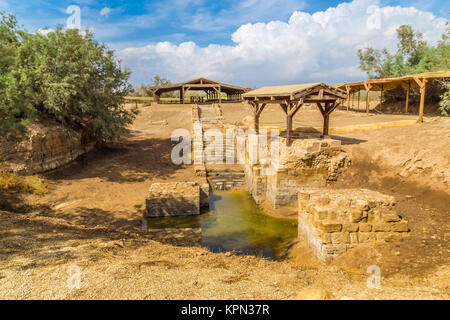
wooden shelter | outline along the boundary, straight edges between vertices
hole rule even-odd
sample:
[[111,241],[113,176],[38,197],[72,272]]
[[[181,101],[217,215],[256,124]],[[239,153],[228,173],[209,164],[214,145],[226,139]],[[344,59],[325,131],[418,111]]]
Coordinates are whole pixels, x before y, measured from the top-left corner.
[[350,95],[354,95],[357,91],[358,95],[358,107],[359,109],[360,97],[360,90],[367,90],[366,105],[366,113],[369,113],[370,99],[370,91],[380,91],[380,109],[382,109],[383,92],[401,86],[405,87],[407,91],[406,90],[405,112],[408,112],[410,89],[414,86],[419,86],[421,95],[419,110],[419,122],[423,122],[423,115],[426,91],[426,84],[430,81],[438,79],[443,79],[450,78],[450,70],[445,71],[429,72],[419,74],[415,74],[401,77],[378,79],[371,79],[359,82],[340,84],[335,86],[335,87],[346,91],[348,100],[347,101],[347,111],[350,107]]
[[222,93],[227,94],[227,101],[242,101],[242,94],[249,91],[251,89],[228,84],[204,78],[199,78],[180,83],[161,86],[150,87],[154,95],[154,101],[159,103],[160,99],[162,93],[169,92],[178,91],[180,96],[180,103],[184,103],[186,93],[191,90],[202,91],[206,92],[206,102],[222,102]]
[[329,116],[340,104],[340,100],[346,98],[345,92],[324,83],[311,83],[307,84],[302,84],[282,86],[265,87],[248,92],[243,94],[243,98],[248,101],[254,114],[254,121],[255,131],[259,132],[259,118],[263,110],[267,104],[279,104],[286,115],[286,144],[289,146],[292,140],[292,120],[294,116],[303,105],[305,103],[313,103],[318,107],[323,117],[323,136],[328,135],[329,123]]

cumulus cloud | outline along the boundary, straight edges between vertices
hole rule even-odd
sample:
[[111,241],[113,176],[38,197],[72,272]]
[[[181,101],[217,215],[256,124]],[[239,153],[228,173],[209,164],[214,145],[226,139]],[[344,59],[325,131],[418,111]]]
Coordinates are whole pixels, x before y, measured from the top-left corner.
[[358,80],[366,77],[358,68],[357,49],[367,47],[396,49],[396,29],[403,24],[411,24],[415,30],[423,33],[425,40],[432,44],[436,43],[445,29],[445,19],[436,17],[432,13],[421,11],[413,7],[379,7],[377,0],[356,0],[322,11],[311,14],[296,10],[287,21],[272,21],[268,23],[251,23],[240,26],[231,36],[234,45],[221,45],[211,44],[206,47],[200,47],[193,42],[184,42],[178,45],[168,42],[161,42],[141,47],[132,47],[121,50],[118,54],[124,65],[129,66],[133,72],[132,82],[136,84],[149,82],[150,78],[156,74],[178,81],[202,76],[247,86],[254,86],[321,81],[333,83],[344,81]]
[[106,16],[109,15],[110,11],[111,13],[111,9],[109,7],[105,7],[101,9],[100,13],[102,16]]

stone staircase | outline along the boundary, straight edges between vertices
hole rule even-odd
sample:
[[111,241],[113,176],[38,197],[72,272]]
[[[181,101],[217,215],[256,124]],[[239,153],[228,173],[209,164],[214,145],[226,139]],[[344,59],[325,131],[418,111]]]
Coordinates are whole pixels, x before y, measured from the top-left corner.
[[202,122],[202,124],[218,124],[218,120],[216,115],[216,111],[213,105],[203,105],[198,107],[199,109],[199,117]]

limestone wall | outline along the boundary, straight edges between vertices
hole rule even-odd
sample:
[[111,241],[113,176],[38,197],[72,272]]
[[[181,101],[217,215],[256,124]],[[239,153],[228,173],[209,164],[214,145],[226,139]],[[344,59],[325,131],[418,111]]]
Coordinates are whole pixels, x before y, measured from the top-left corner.
[[341,143],[339,140],[327,139],[300,139],[294,140],[291,146],[287,147],[284,138],[280,138],[279,161],[272,166],[256,164],[250,164],[247,156],[245,169],[246,179],[249,190],[257,202],[265,195],[267,196],[274,208],[289,204],[297,200],[297,195],[300,190],[316,187],[324,187],[328,182],[335,181],[338,177],[351,163],[350,159],[346,152],[341,149]]
[[34,124],[29,126],[27,135],[20,142],[6,141],[0,138],[0,169],[26,174],[31,174],[45,171],[59,167],[72,161],[81,155],[89,151],[94,147],[95,143],[83,141],[81,133],[72,133],[68,135],[62,126],[52,123],[46,123],[44,124]]
[[395,198],[381,193],[365,189],[342,189],[338,190],[322,189],[303,190],[298,193],[298,223],[299,237],[303,238],[310,246],[318,257],[324,262],[328,262],[340,254],[360,244],[374,241],[381,242],[401,241],[409,232],[408,222],[397,214]]
[[233,165],[235,166],[221,167],[219,166],[207,168],[207,179],[212,188],[216,190],[229,190],[236,187],[241,187],[245,182],[245,176],[244,169],[239,165]]

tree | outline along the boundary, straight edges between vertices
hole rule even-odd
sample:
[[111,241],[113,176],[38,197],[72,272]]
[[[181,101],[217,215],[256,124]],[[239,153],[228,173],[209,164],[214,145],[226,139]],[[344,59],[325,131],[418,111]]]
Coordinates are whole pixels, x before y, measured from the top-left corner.
[[171,84],[171,81],[165,78],[161,78],[159,75],[155,75],[153,79],[152,84],[154,86],[161,86]]
[[398,47],[398,53],[402,58],[406,59],[407,64],[412,65],[417,65],[420,61],[423,56],[423,53],[426,46],[426,42],[422,40],[423,36],[421,33],[416,33],[410,25],[402,25],[397,29]]
[[[162,86],[172,84],[171,80],[164,78],[160,77],[159,75],[155,75],[152,80],[152,81],[151,85],[147,87],[142,85],[140,89],[144,91],[146,96],[153,97],[153,91],[150,87],[157,86]],[[179,94],[175,92],[167,92],[162,94],[163,97],[173,98],[179,96]]]
[[15,138],[24,132],[27,125],[35,114],[34,110],[27,100],[26,102],[18,91],[18,84],[16,80],[16,71],[14,66],[17,56],[17,50],[20,45],[20,42],[25,32],[20,29],[14,16],[5,14],[0,11],[0,134],[2,137]]
[[414,72],[414,68],[419,64],[426,54],[428,47],[425,41],[422,40],[422,34],[414,32],[411,26],[407,25],[403,25],[396,29],[397,35],[398,43],[396,52],[392,54],[386,49],[379,50],[368,47],[368,48],[358,50],[358,55],[360,62],[359,68],[367,73],[370,78],[380,78],[402,76]]
[[10,35],[12,45],[8,47],[2,43],[1,50],[11,49],[10,56],[3,69],[0,79],[0,90],[3,90],[0,100],[0,128],[3,136],[13,136],[19,134],[18,125],[25,126],[27,123],[44,119],[56,120],[69,130],[81,130],[90,137],[100,142],[114,140],[133,120],[137,111],[129,111],[124,108],[123,97],[131,91],[131,86],[127,83],[130,73],[126,70],[122,70],[120,63],[115,60],[113,51],[107,49],[104,44],[99,44],[89,32],[82,34],[76,29],[70,29],[63,31],[60,27],[46,35],[34,34],[18,31],[11,17],[3,15],[0,31]]
[[[423,39],[422,34],[414,31],[410,25],[401,25],[397,30],[397,35],[398,43],[396,52],[392,53],[385,49],[381,50],[370,48],[370,47],[358,50],[358,55],[360,62],[359,68],[367,73],[370,78],[378,78],[397,77],[411,74],[450,69],[450,26],[447,21],[447,31],[441,36],[441,40],[436,47],[428,46]],[[450,99],[450,95],[440,95],[450,87],[438,82],[434,82],[428,85],[427,92],[433,92],[433,94],[429,94],[427,99],[434,100],[439,96],[443,99]],[[399,99],[404,93],[402,87],[385,93],[386,100]],[[419,90],[413,90],[411,94],[411,101],[419,97]],[[450,103],[444,102],[445,107],[440,106],[442,114],[449,110]]]

